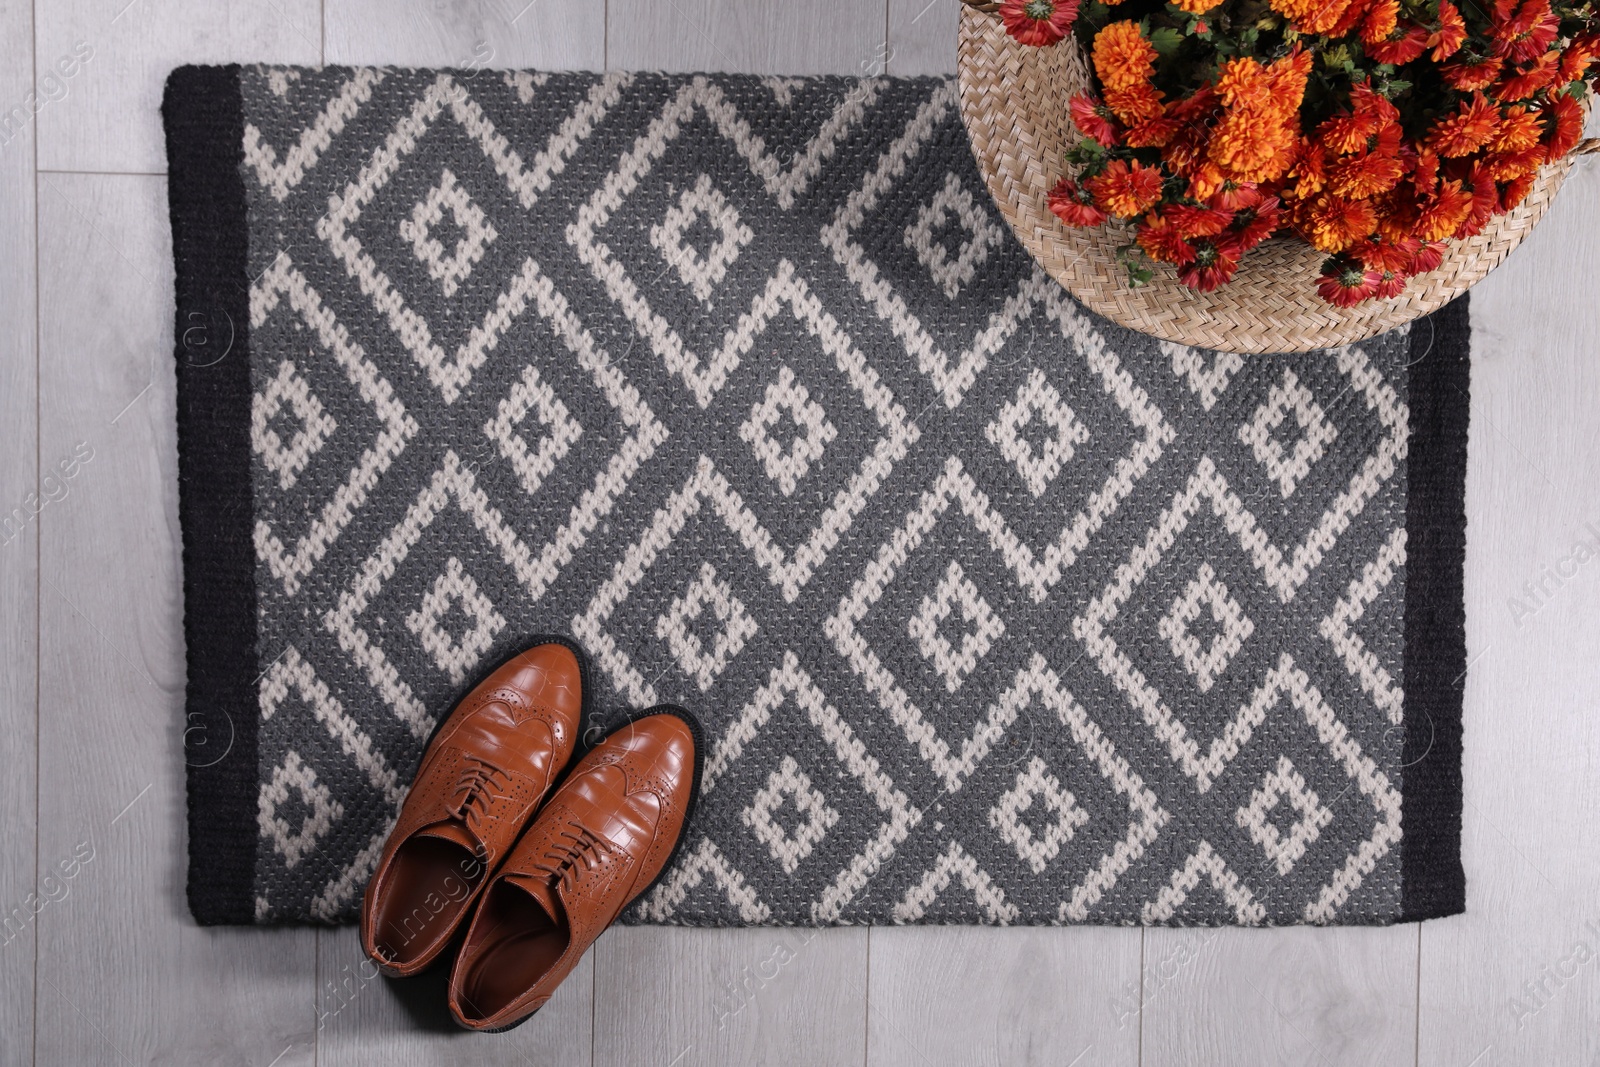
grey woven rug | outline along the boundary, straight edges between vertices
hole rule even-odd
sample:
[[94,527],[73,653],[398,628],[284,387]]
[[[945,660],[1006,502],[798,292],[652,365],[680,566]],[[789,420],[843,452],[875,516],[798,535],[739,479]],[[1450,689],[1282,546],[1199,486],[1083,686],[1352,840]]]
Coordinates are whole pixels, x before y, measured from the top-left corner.
[[348,921],[432,727],[469,686],[536,632],[569,632],[588,649],[600,709],[679,702],[700,716],[709,737],[703,801],[677,865],[628,918],[667,923],[1380,923],[1459,912],[1461,585],[1468,339],[1464,301],[1408,330],[1328,353],[1255,359],[1193,350],[1122,330],[1082,310],[1030,262],[993,210],[967,149],[951,81],[183,67],[166,95],[178,301],[181,475],[189,652],[190,902],[204,922]]

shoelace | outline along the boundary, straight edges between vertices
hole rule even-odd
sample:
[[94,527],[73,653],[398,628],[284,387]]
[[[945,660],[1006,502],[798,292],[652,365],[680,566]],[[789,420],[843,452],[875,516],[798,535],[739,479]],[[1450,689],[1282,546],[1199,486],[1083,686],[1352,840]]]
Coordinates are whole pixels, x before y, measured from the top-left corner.
[[461,819],[480,841],[480,851],[484,851],[481,835],[482,822],[488,815],[488,807],[496,798],[494,789],[507,781],[507,775],[496,766],[474,755],[464,755],[464,764],[454,791],[459,799],[451,813]]
[[562,883],[569,891],[580,869],[587,871],[595,869],[604,857],[615,850],[610,842],[583,826],[573,823],[557,831],[558,840],[546,852],[541,860],[535,863],[535,867],[548,875],[552,882]]

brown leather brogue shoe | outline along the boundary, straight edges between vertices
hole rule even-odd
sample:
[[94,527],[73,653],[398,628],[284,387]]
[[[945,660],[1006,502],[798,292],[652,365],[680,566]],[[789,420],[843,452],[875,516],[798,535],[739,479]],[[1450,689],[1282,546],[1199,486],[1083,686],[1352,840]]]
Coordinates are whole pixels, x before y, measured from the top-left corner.
[[697,795],[703,748],[698,725],[681,708],[658,707],[611,732],[580,760],[491,881],[470,926],[449,980],[449,1006],[457,1022],[471,1030],[500,1031],[522,1022],[545,1003],[589,947],[626,906],[657,881],[676,851]]
[[398,977],[414,975],[439,958],[494,871],[507,854],[572,756],[584,713],[584,670],[577,646],[552,637],[505,663],[474,688],[441,724],[430,743],[364,895],[361,923],[362,947],[385,973]]

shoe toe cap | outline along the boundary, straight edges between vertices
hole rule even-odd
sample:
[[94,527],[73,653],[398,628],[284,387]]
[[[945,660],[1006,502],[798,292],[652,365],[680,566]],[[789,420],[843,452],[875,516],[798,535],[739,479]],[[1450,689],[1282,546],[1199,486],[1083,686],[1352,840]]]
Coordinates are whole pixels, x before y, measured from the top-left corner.
[[505,683],[538,704],[567,718],[575,725],[581,713],[582,697],[581,672],[577,658],[571,650],[561,644],[546,644],[530,649],[508,664],[509,671]]

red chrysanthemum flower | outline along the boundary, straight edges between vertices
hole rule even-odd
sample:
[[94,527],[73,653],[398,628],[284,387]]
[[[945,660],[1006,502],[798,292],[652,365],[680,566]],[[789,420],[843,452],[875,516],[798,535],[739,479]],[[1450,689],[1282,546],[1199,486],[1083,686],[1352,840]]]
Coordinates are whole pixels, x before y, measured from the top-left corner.
[[1570,96],[1563,94],[1555,97],[1546,113],[1551,123],[1545,138],[1546,160],[1553,162],[1566,155],[1578,142],[1581,137],[1584,119],[1581,106]]
[[1430,272],[1438,268],[1442,263],[1447,247],[1444,242],[1422,242],[1406,268],[1406,274],[1416,275]]
[[1270,237],[1280,226],[1282,217],[1279,198],[1275,197],[1265,197],[1259,205],[1236,212],[1232,225],[1224,233],[1225,241],[1241,255]]
[[1318,293],[1324,300],[1341,308],[1349,308],[1374,296],[1381,278],[1379,271],[1364,269],[1359,262],[1345,256],[1333,256],[1324,262],[1318,284]]
[[1239,260],[1237,255],[1211,241],[1202,241],[1194,245],[1195,259],[1179,269],[1180,282],[1202,292],[1209,292],[1230,281],[1238,269]]
[[1380,280],[1375,288],[1374,299],[1387,299],[1399,296],[1406,286],[1406,276],[1383,270],[1380,274]]
[[1503,211],[1508,212],[1514,210],[1531,191],[1537,174],[1530,172],[1513,179],[1505,185],[1501,193],[1501,205]]
[[1440,0],[1439,9],[1440,20],[1438,28],[1428,38],[1426,45],[1433,49],[1432,58],[1436,63],[1441,62],[1453,55],[1465,41],[1468,35],[1465,23],[1457,8],[1448,0]]
[[1440,68],[1440,72],[1445,81],[1454,88],[1463,91],[1474,91],[1486,88],[1498,79],[1505,63],[1502,59],[1491,57],[1480,62],[1447,64]]
[[999,12],[1008,34],[1024,45],[1042,46],[1055,44],[1067,35],[1077,15],[1080,0],[1004,0]]
[[1499,210],[1499,189],[1486,167],[1480,165],[1473,170],[1468,181],[1473,196],[1467,217],[1456,230],[1456,238],[1465,238],[1476,235]]
[[1559,80],[1565,84],[1583,78],[1589,66],[1600,53],[1600,38],[1592,34],[1581,34],[1572,40],[1562,54],[1559,72]]
[[1088,193],[1070,179],[1063,177],[1047,197],[1047,206],[1064,224],[1076,227],[1096,226],[1106,221],[1108,215],[1094,204]]
[[1492,46],[1495,54],[1506,57],[1513,62],[1526,62],[1546,51],[1555,40],[1559,27],[1559,20],[1552,11],[1549,0],[1524,0],[1513,16],[1509,16],[1509,4],[1497,4],[1491,30]]
[[1506,77],[1497,88],[1496,94],[1502,102],[1511,102],[1526,99],[1554,82],[1559,72],[1560,54],[1553,50],[1543,54],[1532,64]]
[[1163,215],[1184,239],[1191,239],[1214,236],[1222,232],[1232,218],[1231,213],[1207,207],[1178,204],[1164,209]]
[[1087,181],[1087,187],[1097,205],[1111,214],[1121,218],[1132,218],[1145,212],[1160,199],[1163,177],[1160,169],[1135,161],[1131,164],[1122,160],[1113,160],[1099,175]]
[[1374,236],[1358,242],[1349,249],[1347,254],[1358,261],[1367,269],[1398,274],[1408,273],[1417,251],[1422,243],[1413,238],[1398,243],[1386,241]]
[[1379,63],[1386,63],[1398,66],[1411,62],[1417,58],[1426,50],[1429,36],[1426,30],[1414,24],[1407,23],[1398,38],[1365,44],[1365,50],[1368,57]]
[[1209,206],[1223,211],[1237,212],[1258,206],[1263,201],[1263,195],[1256,183],[1240,183],[1225,181],[1220,189],[1206,201]]
[[1077,128],[1085,135],[1105,147],[1113,147],[1118,141],[1120,130],[1109,109],[1096,99],[1083,93],[1075,96],[1069,101],[1069,112]]

